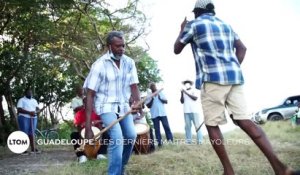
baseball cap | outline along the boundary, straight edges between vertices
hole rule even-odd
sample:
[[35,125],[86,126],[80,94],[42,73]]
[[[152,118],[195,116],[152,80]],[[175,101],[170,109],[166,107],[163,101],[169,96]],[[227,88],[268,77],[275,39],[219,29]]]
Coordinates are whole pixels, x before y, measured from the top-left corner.
[[193,85],[193,81],[189,80],[191,79],[187,79],[183,81],[182,80],[182,84],[189,83],[192,85]]
[[213,4],[212,0],[197,0],[195,4],[194,9],[196,8],[207,9],[207,5],[211,3],[212,4]]

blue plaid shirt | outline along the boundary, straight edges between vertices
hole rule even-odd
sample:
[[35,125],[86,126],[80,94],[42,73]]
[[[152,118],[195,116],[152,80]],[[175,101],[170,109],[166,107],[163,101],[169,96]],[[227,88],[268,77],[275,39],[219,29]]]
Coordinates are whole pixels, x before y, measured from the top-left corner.
[[239,39],[236,33],[232,30],[231,26],[225,23],[210,13],[206,13],[191,21],[187,23],[180,38],[180,42],[184,44],[192,43],[191,45],[195,60],[196,72],[196,88],[201,89],[203,82],[218,83],[216,84],[226,85],[243,84],[244,81],[240,65],[234,51],[234,41]]

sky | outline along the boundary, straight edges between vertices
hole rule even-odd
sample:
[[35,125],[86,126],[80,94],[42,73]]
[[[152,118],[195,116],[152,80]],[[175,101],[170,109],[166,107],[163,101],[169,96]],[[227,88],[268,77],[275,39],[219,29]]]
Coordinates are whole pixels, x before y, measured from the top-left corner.
[[[267,107],[271,107],[280,103],[288,96],[300,94],[299,80],[299,64],[300,36],[299,32],[300,28],[299,24],[300,18],[300,1],[294,0],[214,0],[216,16],[220,18],[231,25],[247,48],[246,56],[241,66],[245,80],[244,88],[248,107],[248,113],[250,114]],[[180,25],[185,16],[189,20],[193,19],[192,11],[195,1],[191,0],[141,0],[142,4],[141,7],[146,14],[150,21],[149,33],[145,39],[150,48],[149,55],[157,61],[163,80],[158,86],[163,88],[169,102],[166,106],[171,129],[175,132],[184,132],[183,107],[179,101],[180,97],[181,81],[187,78],[195,80],[195,67],[191,49],[187,46],[180,55],[173,54],[173,46],[180,30]],[[234,127],[231,121],[228,124],[222,127],[223,131],[230,130]],[[201,114],[201,105],[199,101],[199,108]],[[205,127],[201,130],[205,133]]]

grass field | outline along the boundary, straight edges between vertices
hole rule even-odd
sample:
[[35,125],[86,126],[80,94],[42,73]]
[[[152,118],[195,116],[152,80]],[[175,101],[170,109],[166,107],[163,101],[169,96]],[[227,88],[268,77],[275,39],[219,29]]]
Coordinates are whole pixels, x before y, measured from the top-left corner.
[[[222,174],[222,167],[216,155],[209,142],[206,136],[203,145],[187,145],[182,142],[184,135],[182,134],[175,134],[175,142],[172,144],[166,144],[161,148],[155,151],[154,153],[146,155],[133,155],[127,167],[127,174],[134,175],[195,175],[215,175]],[[270,175],[274,174],[267,160],[253,143],[239,128],[224,135],[226,147],[237,175]],[[269,122],[262,126],[280,159],[288,165],[296,169],[300,169],[300,127],[292,128],[289,121],[284,121],[280,122]],[[83,175],[81,174],[106,174],[107,165],[107,161],[89,161],[83,164],[78,164],[76,161],[59,168],[51,168],[44,171],[43,174],[51,175],[56,174]]]

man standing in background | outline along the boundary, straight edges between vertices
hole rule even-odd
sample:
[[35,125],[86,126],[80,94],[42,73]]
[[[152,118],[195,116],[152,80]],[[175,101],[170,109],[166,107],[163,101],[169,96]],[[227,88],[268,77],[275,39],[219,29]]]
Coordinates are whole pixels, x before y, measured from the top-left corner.
[[[180,101],[183,105],[184,111],[185,131],[186,139],[186,143],[191,144],[192,142],[192,131],[191,129],[192,125],[192,121],[193,123],[196,131],[199,126],[200,126],[199,117],[199,105],[201,104],[197,104],[197,100],[198,98],[197,93],[193,87],[192,89],[193,82],[190,80],[186,80],[182,82],[185,87],[185,88],[181,90],[181,96]],[[202,143],[203,137],[200,129],[196,132],[197,136],[197,144],[201,144]]]
[[[25,91],[25,96],[18,100],[17,106],[18,116],[18,123],[21,131],[25,133],[29,136],[31,149],[31,153],[40,153],[40,151],[35,148],[34,138],[34,134],[37,126],[37,115],[40,111],[37,101],[32,97],[32,90],[28,87]],[[26,151],[21,155],[26,155],[29,153]]]
[[[162,92],[159,92],[157,95],[149,99],[147,99],[145,103],[146,105],[150,110],[151,116],[154,126],[156,139],[158,143],[158,145],[160,148],[163,144],[160,129],[160,122],[161,122],[165,131],[165,133],[167,140],[172,142],[173,141],[173,137],[169,124],[166,112],[165,107],[164,105],[168,102],[165,96]],[[150,83],[150,88],[153,94],[154,93],[158,90],[157,89],[155,83]]]

